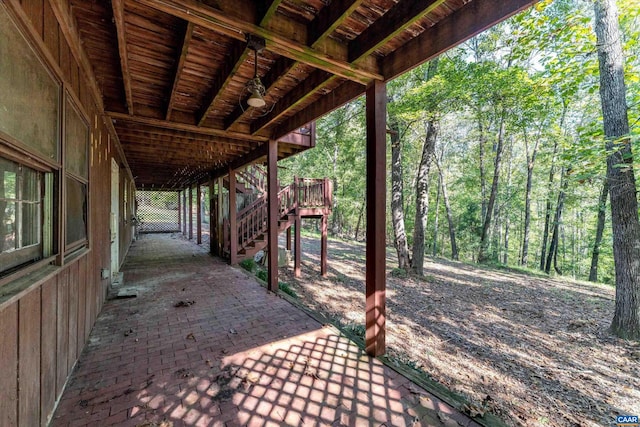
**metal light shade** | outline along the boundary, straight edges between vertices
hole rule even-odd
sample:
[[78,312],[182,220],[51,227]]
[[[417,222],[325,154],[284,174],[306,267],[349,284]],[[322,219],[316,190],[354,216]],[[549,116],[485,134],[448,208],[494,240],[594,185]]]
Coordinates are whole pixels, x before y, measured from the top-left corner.
[[248,105],[252,107],[257,108],[263,107],[267,104],[266,103],[260,92],[258,88],[254,87],[251,91],[251,95],[247,101]]

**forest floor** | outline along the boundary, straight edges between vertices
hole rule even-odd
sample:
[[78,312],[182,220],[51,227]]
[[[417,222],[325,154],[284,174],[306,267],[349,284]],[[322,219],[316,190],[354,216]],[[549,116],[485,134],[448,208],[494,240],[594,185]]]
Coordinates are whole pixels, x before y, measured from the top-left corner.
[[[463,395],[479,408],[483,405],[510,425],[535,426],[595,426],[614,425],[616,414],[640,415],[640,345],[613,337],[608,331],[614,308],[614,289],[609,286],[504,270],[493,269],[441,259],[426,259],[424,277],[399,277],[394,249],[390,248],[387,254],[387,350],[389,355],[419,367],[433,379],[453,391]],[[294,279],[292,268],[282,268],[280,280],[289,284],[303,304],[344,325],[355,325],[363,330],[365,310],[365,244],[329,239],[328,277],[320,277],[320,238],[303,236],[302,278]]]

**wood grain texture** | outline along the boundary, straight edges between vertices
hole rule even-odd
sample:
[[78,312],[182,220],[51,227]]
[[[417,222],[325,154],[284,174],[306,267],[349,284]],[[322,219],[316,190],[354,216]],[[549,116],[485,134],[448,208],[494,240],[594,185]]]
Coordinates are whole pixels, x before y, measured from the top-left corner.
[[0,312],[0,325],[2,325],[2,332],[0,335],[0,371],[3,375],[0,375],[0,425],[7,426],[14,426],[18,425],[18,385],[17,381],[18,369],[18,304],[13,304]]
[[28,294],[19,301],[19,378],[19,424],[25,426],[36,426],[40,424],[40,393],[41,343],[41,292],[39,288]]
[[41,347],[40,384],[40,415],[41,413],[40,426],[46,425],[48,417],[53,410],[57,395],[56,390],[57,330],[57,279],[53,278],[42,285],[41,292]]

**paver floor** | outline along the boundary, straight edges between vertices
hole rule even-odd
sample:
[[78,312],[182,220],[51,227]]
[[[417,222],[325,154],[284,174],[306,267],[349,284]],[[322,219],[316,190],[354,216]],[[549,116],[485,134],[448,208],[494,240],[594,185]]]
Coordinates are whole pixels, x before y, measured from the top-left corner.
[[354,344],[331,327],[322,325],[285,300],[266,290],[244,272],[208,255],[204,249],[178,236],[145,235],[131,247],[124,267],[125,287],[137,292],[137,298],[111,300],[106,303],[91,334],[90,339],[71,377],[52,420],[52,426],[245,426],[342,426],[477,425],[472,421],[376,360],[368,357]]

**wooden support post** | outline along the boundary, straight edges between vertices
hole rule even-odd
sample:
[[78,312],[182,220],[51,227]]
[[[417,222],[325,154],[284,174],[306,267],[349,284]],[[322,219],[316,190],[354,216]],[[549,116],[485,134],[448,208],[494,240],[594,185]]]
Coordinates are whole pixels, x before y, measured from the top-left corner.
[[289,251],[291,251],[292,245],[292,229],[291,231],[292,225],[290,225],[286,230],[286,249]]
[[178,206],[178,229],[181,230],[182,230],[182,211],[181,213],[182,208],[181,193],[180,191],[177,192]]
[[219,177],[217,181],[217,185],[218,191],[217,195],[218,199],[217,208],[218,208],[217,217],[218,249],[218,253],[222,256],[224,252],[224,246],[226,242],[224,242],[224,224],[223,193],[224,186],[223,181],[223,177]]
[[218,251],[219,245],[218,241],[217,218],[217,207],[214,212],[215,203],[214,205],[215,189],[215,180],[211,179],[209,182],[209,225],[210,253],[216,256],[220,256],[220,253]]
[[189,218],[188,225],[189,228],[188,233],[188,237],[190,240],[193,239],[193,196],[192,187],[189,187],[188,194],[189,201],[188,202],[188,210],[189,210],[188,214]]
[[229,169],[229,213],[230,235],[230,264],[233,265],[237,263],[237,246],[238,242],[237,225],[237,216],[236,193],[236,173],[234,169]]
[[366,255],[366,352],[372,356],[378,356],[385,353],[386,279],[385,275],[386,259],[385,247],[386,167],[386,87],[384,82],[374,81],[366,90],[366,126],[367,140],[366,144],[367,198]]
[[294,272],[294,277],[301,277],[301,218],[298,214],[295,219],[295,249]]
[[326,214],[323,214],[321,220],[321,273],[322,277],[326,277],[327,273],[327,265],[328,243],[327,237],[328,227],[328,218]]
[[202,203],[201,186],[199,183],[196,187],[196,200],[197,204],[196,211],[196,232],[197,244],[202,244]]
[[267,177],[268,219],[268,243],[267,247],[268,253],[268,277],[267,284],[270,291],[276,292],[278,289],[278,228],[279,212],[277,174],[277,157],[278,153],[276,140],[271,140],[268,142],[267,163]]

